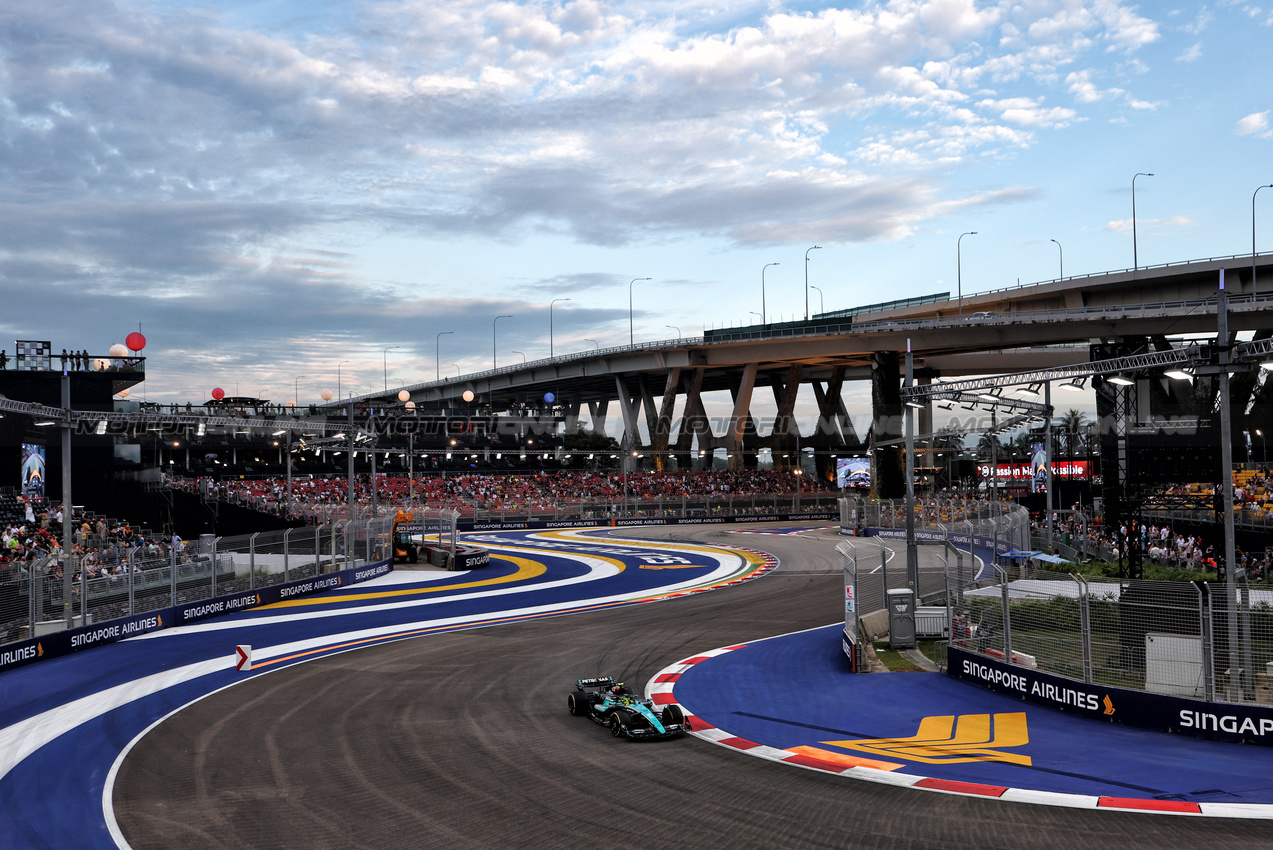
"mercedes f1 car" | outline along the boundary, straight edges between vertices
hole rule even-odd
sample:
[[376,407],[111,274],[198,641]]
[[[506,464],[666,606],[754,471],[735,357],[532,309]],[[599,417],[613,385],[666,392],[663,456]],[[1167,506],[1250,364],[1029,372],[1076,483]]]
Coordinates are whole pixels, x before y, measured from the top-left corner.
[[568,695],[568,709],[573,716],[585,716],[610,729],[612,736],[633,739],[644,739],[673,737],[690,730],[690,725],[679,706],[671,703],[656,713],[653,700],[640,698],[622,683],[617,683],[609,676],[576,680],[576,690]]

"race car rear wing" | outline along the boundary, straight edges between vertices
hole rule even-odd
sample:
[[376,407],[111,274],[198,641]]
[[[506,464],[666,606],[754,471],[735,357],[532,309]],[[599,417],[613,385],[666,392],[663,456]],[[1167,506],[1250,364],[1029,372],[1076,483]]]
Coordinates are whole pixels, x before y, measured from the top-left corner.
[[576,683],[579,689],[612,687],[615,683],[613,676],[601,676],[591,678],[579,679]]

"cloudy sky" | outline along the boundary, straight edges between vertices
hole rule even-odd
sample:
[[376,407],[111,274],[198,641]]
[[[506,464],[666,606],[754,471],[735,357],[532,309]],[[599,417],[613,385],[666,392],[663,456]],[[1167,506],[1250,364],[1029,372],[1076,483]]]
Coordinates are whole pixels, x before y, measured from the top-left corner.
[[[1130,267],[1133,174],[1135,184],[1141,265],[1250,252],[1252,191],[1273,180],[1273,3],[1130,4],[1109,0],[901,0],[833,5],[772,2],[332,2],[135,0],[41,3],[6,1],[0,8],[3,147],[0,151],[0,342],[31,338],[101,354],[139,326],[147,338],[149,400],[201,401],[214,386],[280,401],[314,401],[323,389],[359,392],[446,375],[490,368],[494,337],[501,365],[548,356],[551,300],[556,353],[627,342],[631,286],[634,338],[653,341],[754,321],[764,305],[772,321],[805,314],[805,249],[813,312],[956,289],[956,240],[963,231],[962,284],[969,293],[1066,275]],[[1273,251],[1273,189],[1258,196],[1265,223],[1259,249]]]

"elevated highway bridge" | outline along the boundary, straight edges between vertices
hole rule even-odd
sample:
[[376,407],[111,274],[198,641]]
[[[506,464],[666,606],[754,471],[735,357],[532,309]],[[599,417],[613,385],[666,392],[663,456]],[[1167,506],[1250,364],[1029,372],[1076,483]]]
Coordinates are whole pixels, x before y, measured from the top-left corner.
[[[840,396],[845,381],[871,381],[879,438],[879,419],[899,407],[900,355],[911,346],[919,380],[1056,368],[1088,361],[1090,344],[1149,338],[1163,347],[1168,336],[1216,333],[1216,293],[1223,273],[1229,304],[1228,328],[1233,332],[1273,330],[1273,254],[1248,254],[1061,279],[959,297],[917,299],[922,303],[819,314],[807,321],[714,330],[701,336],[578,352],[353,398],[358,403],[396,405],[404,388],[418,408],[463,410],[476,404],[491,412],[542,407],[547,393],[569,422],[587,407],[595,430],[603,428],[611,402],[617,402],[630,445],[637,446],[638,424],[643,411],[651,449],[662,466],[666,452],[677,452],[687,461],[693,441],[702,449],[742,449],[737,458],[761,445],[750,410],[754,389],[769,386],[778,409],[773,431],[763,445],[850,448],[860,445]],[[810,384],[820,408],[816,433],[798,436],[791,420],[799,385]],[[734,406],[721,434],[708,423],[701,395],[723,389],[730,391]],[[683,395],[682,428],[672,434],[673,410]],[[463,402],[466,391],[475,402]]]

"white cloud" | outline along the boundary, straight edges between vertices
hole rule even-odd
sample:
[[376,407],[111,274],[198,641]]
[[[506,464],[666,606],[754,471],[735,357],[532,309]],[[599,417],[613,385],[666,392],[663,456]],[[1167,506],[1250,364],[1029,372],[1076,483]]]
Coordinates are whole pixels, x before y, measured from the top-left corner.
[[987,99],[980,101],[979,105],[1000,113],[1003,119],[1010,123],[1025,126],[1054,128],[1067,126],[1076,116],[1075,110],[1062,107],[1043,107],[1040,101],[1026,97],[1018,97],[997,100]]
[[1253,135],[1259,138],[1269,138],[1272,134],[1269,128],[1269,116],[1270,112],[1267,110],[1262,112],[1252,113],[1239,120],[1234,128],[1238,135]]
[[[1165,219],[1145,218],[1138,218],[1136,222],[1136,228],[1138,232],[1147,233],[1156,229],[1177,228],[1192,226],[1196,222],[1185,216],[1180,215]],[[1111,232],[1132,232],[1132,218],[1110,221],[1105,225],[1104,230]]]
[[1202,56],[1202,46],[1200,41],[1189,47],[1175,58],[1175,61],[1189,63],[1196,61]]
[[[1091,119],[1127,93],[1104,85],[1102,47],[1117,50],[1124,65],[1159,36],[1156,24],[1116,0],[1033,0],[1029,4],[964,0],[889,0],[804,12],[766,4],[526,0],[391,0],[357,7],[307,31],[248,26],[249,13],[159,12],[178,3],[68,1],[14,5],[0,31],[1,116],[0,227],[12,237],[0,277],[48,293],[42,305],[2,287],[13,325],[34,324],[70,292],[90,292],[95,315],[121,291],[161,300],[173,291],[230,293],[257,318],[244,332],[270,332],[269,298],[287,298],[305,328],[373,320],[350,305],[390,300],[394,284],[364,280],[349,260],[316,260],[309,243],[341,251],[357,231],[495,243],[537,233],[605,247],[705,237],[743,246],[807,237],[840,241],[897,239],[913,233],[926,219],[1029,197],[1028,190],[958,189],[945,167],[1010,156],[1056,130]],[[215,347],[219,324],[210,321],[207,348]]]

